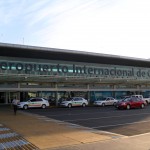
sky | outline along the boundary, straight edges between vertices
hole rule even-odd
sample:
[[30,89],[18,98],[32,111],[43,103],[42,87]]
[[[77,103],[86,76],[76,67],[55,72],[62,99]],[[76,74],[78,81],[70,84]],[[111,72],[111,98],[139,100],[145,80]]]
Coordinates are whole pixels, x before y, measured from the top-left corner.
[[118,55],[139,58],[150,59],[150,0],[0,0],[0,42],[7,43],[19,44],[44,47],[65,49],[91,52],[98,53]]

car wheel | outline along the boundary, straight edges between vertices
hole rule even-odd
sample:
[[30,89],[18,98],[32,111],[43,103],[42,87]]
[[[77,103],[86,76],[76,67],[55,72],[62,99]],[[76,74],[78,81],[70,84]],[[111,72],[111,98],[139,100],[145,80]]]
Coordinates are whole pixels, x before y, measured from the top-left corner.
[[73,106],[70,104],[68,104],[68,107],[71,108]]
[[143,103],[141,106],[142,110],[145,106]]
[[46,105],[44,103],[42,106],[42,109],[45,109],[46,107]]
[[130,105],[127,105],[127,110],[131,109],[130,108]]
[[28,108],[28,105],[24,105],[23,108],[25,110],[29,109]]
[[84,103],[83,102],[82,107],[86,107],[86,104]]
[[103,108],[105,105],[105,103],[102,103]]

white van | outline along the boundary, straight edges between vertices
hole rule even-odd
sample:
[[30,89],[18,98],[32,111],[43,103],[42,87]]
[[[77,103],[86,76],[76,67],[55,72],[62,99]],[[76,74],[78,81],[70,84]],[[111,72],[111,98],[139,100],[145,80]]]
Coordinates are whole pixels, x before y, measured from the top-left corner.
[[143,100],[148,104],[150,103],[150,98],[144,98],[143,95],[131,95],[131,97],[136,97]]

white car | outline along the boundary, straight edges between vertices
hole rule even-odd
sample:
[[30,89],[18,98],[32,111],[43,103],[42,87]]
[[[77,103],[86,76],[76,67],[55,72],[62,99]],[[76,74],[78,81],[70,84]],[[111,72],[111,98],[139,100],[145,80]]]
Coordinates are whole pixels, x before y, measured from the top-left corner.
[[17,106],[18,108],[25,109],[39,107],[39,108],[43,108],[43,109],[49,106],[49,102],[46,100],[42,98],[32,98],[27,101],[25,102],[19,102]]
[[84,107],[88,105],[88,101],[85,99],[81,97],[74,97],[70,98],[66,100],[61,102],[60,105],[60,106],[67,107],[72,108],[70,107],[77,106],[83,106]]
[[94,101],[93,105],[98,106],[103,106],[110,105],[114,105],[115,106],[118,101],[119,100],[117,100],[112,97],[107,97],[105,98],[104,98]]

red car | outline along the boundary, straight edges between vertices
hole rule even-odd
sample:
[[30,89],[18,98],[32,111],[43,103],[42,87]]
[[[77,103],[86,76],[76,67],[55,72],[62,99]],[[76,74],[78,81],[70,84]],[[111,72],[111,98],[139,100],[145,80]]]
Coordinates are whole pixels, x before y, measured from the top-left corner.
[[128,109],[128,110],[132,108],[143,108],[147,105],[145,101],[135,97],[129,97],[131,98],[126,98],[118,102],[115,107],[119,109]]

